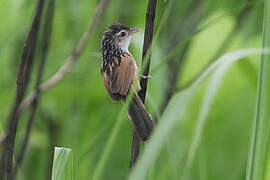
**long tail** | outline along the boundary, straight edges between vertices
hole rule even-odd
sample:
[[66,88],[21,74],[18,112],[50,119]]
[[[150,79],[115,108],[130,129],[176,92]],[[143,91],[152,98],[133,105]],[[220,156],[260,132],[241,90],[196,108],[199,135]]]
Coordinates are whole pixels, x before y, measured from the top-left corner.
[[147,112],[145,107],[141,100],[140,99],[137,94],[133,97],[133,98],[128,111],[129,116],[134,126],[136,131],[140,137],[142,141],[146,141],[150,136],[154,128],[154,124],[149,113]]

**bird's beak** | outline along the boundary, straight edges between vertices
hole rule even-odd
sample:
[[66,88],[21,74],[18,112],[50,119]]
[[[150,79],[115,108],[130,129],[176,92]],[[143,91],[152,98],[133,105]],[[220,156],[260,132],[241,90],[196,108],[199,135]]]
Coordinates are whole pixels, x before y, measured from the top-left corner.
[[128,34],[131,35],[137,32],[141,31],[141,29],[137,28],[131,28]]

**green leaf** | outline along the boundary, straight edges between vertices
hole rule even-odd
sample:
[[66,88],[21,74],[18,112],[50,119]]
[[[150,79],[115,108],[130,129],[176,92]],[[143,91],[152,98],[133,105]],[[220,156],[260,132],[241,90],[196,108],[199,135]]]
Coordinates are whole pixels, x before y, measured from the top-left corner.
[[[265,49],[247,49],[225,54],[220,58],[205,71],[190,87],[183,91],[175,94],[170,102],[163,115],[159,124],[156,128],[148,144],[146,144],[145,149],[142,155],[135,166],[129,177],[130,180],[145,179],[149,166],[150,168],[151,163],[155,161],[162,147],[165,143],[168,136],[170,132],[177,122],[183,120],[186,110],[192,98],[199,87],[207,78],[212,72],[216,72],[215,73],[212,79],[209,88],[215,88],[210,91],[206,93],[205,100],[206,101],[202,104],[208,106],[201,110],[202,114],[200,119],[201,123],[198,123],[198,127],[200,130],[198,131],[196,136],[200,135],[203,127],[208,110],[214,97],[212,97],[210,93],[215,93],[215,92],[219,86],[219,84],[228,67],[234,62],[248,56],[264,53],[269,53],[270,51]],[[193,144],[197,145],[200,139],[196,138]],[[195,145],[192,155],[195,154],[196,147]],[[175,109],[177,106],[179,109],[177,112]]]
[[184,171],[183,179],[189,179],[190,171],[191,170],[193,161],[195,157],[196,151],[198,147],[203,133],[203,129],[205,125],[209,111],[210,111],[211,107],[221,82],[225,74],[232,63],[238,60],[244,59],[241,57],[248,55],[252,55],[253,53],[257,53],[253,50],[250,51],[244,52],[244,51],[237,53],[230,57],[224,57],[222,65],[219,65],[212,75],[210,82],[206,90],[204,98],[199,112],[198,117],[197,123],[194,132],[193,137],[189,151],[188,150],[187,160]]
[[[270,139],[269,137],[270,133],[270,61],[270,57],[267,55],[262,55],[259,77],[257,96],[256,110],[255,115],[253,126],[253,131],[250,149],[249,152],[247,168],[246,176],[246,180],[259,180],[267,178],[267,163],[269,151]],[[270,2],[267,0],[265,0],[264,9],[264,15],[263,38],[263,47],[270,47]]]
[[72,150],[68,148],[62,147],[55,147],[54,159],[53,164],[52,176],[52,180],[73,180],[73,159]]

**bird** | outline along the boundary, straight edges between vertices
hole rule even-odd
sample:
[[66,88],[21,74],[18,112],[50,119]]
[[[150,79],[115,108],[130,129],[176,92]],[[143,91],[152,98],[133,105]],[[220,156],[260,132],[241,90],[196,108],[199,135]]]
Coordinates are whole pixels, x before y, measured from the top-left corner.
[[154,128],[154,124],[152,120],[151,116],[147,111],[143,103],[139,97],[138,92],[141,88],[139,82],[139,70],[135,60],[134,59],[128,48],[131,40],[131,36],[141,30],[138,28],[130,28],[125,24],[119,23],[115,23],[107,26],[108,30],[103,33],[101,44],[101,52],[102,56],[101,71],[104,86],[110,97],[114,101],[120,101],[125,102],[129,93],[133,91],[134,94],[130,103],[128,111],[128,115],[133,125],[136,132],[142,141],[148,140]]

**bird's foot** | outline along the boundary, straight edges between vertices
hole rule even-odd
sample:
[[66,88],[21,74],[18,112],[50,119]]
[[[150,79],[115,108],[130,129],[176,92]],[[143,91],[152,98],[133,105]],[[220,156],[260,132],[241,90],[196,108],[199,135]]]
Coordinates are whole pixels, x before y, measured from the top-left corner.
[[141,75],[141,78],[146,79],[152,78],[153,77],[149,75],[145,76],[146,75]]

